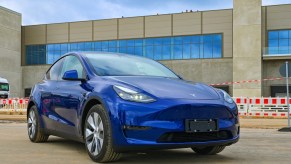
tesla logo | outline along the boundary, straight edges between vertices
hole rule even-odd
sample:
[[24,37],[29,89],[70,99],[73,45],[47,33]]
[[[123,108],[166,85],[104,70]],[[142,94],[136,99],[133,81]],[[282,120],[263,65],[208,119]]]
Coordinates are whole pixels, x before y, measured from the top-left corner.
[[194,94],[190,94],[191,96],[196,97],[196,95]]

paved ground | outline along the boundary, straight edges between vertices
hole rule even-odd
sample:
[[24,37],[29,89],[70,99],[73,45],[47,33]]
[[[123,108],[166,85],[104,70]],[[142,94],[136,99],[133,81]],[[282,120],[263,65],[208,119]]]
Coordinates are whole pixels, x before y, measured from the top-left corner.
[[254,128],[271,129],[278,129],[284,127],[286,127],[288,124],[288,119],[271,119],[253,118],[242,118],[241,117],[240,122],[241,127],[246,128]]
[[[236,144],[226,148],[221,154],[214,156],[198,156],[189,149],[170,150],[158,151],[152,151],[144,153],[132,153],[124,155],[119,163],[188,163],[199,163],[203,162],[212,163],[290,163],[291,143],[291,133],[285,133],[279,132],[275,129],[253,129],[241,128],[241,140]],[[50,137],[49,142],[40,144],[30,143],[26,134],[26,123],[11,123],[2,121],[0,124],[0,159],[1,163],[63,163],[93,163],[87,155],[83,144],[55,137]]]

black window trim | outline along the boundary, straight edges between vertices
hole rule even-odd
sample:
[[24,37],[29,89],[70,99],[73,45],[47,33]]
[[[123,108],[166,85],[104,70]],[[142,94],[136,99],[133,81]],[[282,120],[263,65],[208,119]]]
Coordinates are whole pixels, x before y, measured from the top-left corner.
[[[69,56],[73,56],[77,57],[81,64],[83,68],[84,75],[83,75],[85,79],[88,79],[88,75],[86,67],[85,67],[83,62],[78,55],[75,54],[77,53],[68,53],[70,54],[66,54],[53,63],[50,67],[46,72],[43,80],[56,81],[64,81],[60,79],[56,80],[47,79],[47,74],[55,64],[61,60],[62,60],[66,57]],[[61,66],[60,70],[61,69],[62,71],[63,66],[63,62],[65,61],[62,61]]]
[[[68,55],[66,55],[62,57],[53,63],[50,67],[46,72],[45,75],[45,79],[43,80],[56,81],[60,81],[58,80],[59,78],[59,76],[57,80],[52,80],[47,78],[48,73],[50,72],[52,67],[58,62],[61,61],[59,60],[64,60],[62,59]],[[63,61],[62,62],[60,68],[61,70],[63,66]]]

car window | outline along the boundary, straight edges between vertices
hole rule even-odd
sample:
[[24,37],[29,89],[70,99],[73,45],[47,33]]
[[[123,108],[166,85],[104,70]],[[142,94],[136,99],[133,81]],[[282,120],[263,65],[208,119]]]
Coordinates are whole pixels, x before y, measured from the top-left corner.
[[60,73],[62,67],[63,59],[61,59],[55,63],[50,69],[47,73],[46,75],[46,79],[49,80],[59,80],[60,76],[59,77]]
[[85,54],[85,56],[90,64],[94,69],[97,75],[102,76],[155,76],[164,77],[175,78],[179,78],[178,76],[169,69],[161,64],[153,60],[141,57],[131,55],[113,54],[101,54],[87,53],[89,54]]
[[76,70],[78,74],[78,78],[82,78],[86,77],[84,75],[84,70],[82,65],[79,59],[75,56],[68,56],[64,58],[64,61],[61,73],[61,77],[63,77],[64,73],[67,71],[72,70]]

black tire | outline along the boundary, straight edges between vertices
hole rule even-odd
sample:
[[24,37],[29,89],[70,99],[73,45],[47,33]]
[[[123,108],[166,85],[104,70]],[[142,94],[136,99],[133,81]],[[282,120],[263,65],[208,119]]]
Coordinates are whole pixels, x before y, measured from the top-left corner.
[[[110,120],[107,111],[100,105],[94,105],[89,111],[86,117],[84,125],[84,138],[86,150],[91,159],[96,162],[100,162],[102,163],[116,161],[120,158],[121,154],[114,151],[113,146],[112,132],[111,129]],[[89,121],[89,116],[91,121],[93,117],[94,117],[96,113],[101,117],[98,117],[97,121],[93,121],[94,123],[98,123],[94,125],[103,131],[98,132],[94,131],[94,132],[91,131],[95,130],[90,125],[88,121]],[[94,151],[90,153],[89,146],[88,145],[94,145],[93,139],[96,143],[94,148],[91,147],[91,151]],[[103,126],[103,129],[99,127],[98,122],[100,119]],[[97,140],[95,136],[96,134],[94,133],[98,133],[98,137],[101,137]],[[102,138],[103,136],[103,144],[100,144],[100,138]],[[86,134],[86,130],[90,130],[90,133]],[[97,150],[100,145],[100,150]],[[95,151],[97,151],[97,154],[94,154]]]
[[191,149],[196,153],[202,155],[213,155],[217,154],[221,152],[225,149],[226,146],[209,146],[211,147],[200,148],[192,147]]
[[[46,142],[48,140],[49,136],[49,135],[44,134],[41,130],[39,121],[39,117],[38,112],[36,106],[32,106],[29,110],[27,114],[27,124],[28,136],[30,140],[31,141],[35,143]],[[32,124],[34,124],[34,133],[32,133],[31,128]],[[30,117],[32,116],[32,112],[31,114],[32,111],[34,115],[34,120],[32,121]],[[32,123],[33,122],[35,123]]]

